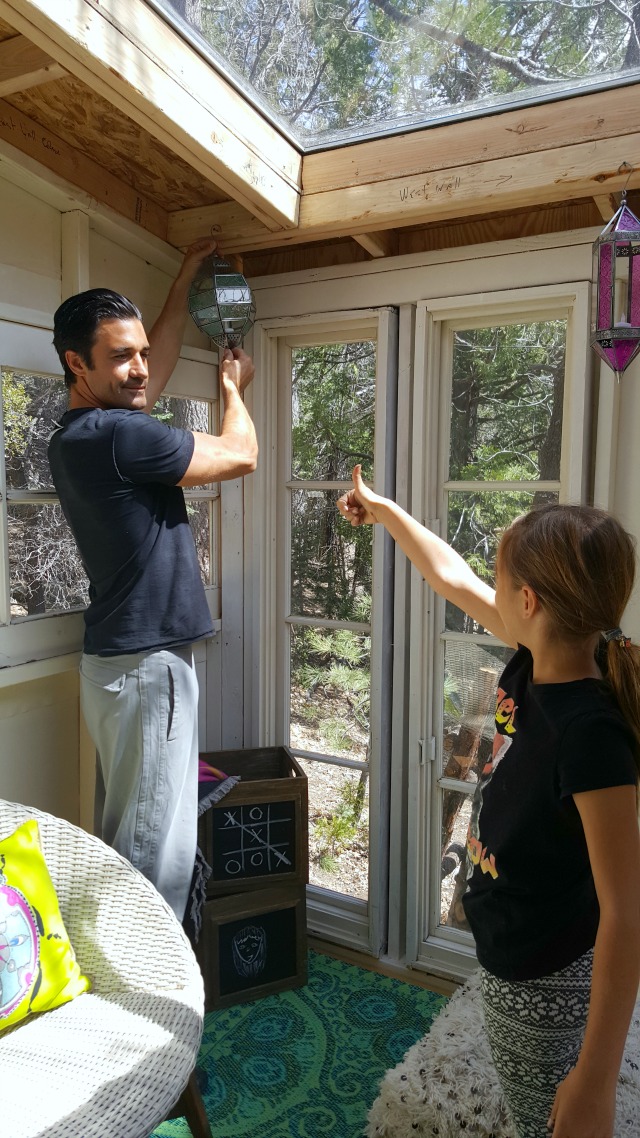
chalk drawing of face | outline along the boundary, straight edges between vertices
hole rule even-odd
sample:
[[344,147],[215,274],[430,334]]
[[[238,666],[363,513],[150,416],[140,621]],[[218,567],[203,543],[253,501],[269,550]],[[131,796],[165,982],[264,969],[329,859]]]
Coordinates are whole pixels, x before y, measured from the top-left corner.
[[254,977],[259,975],[265,967],[266,961],[266,931],[262,928],[255,926],[247,926],[235,934],[232,941],[232,957],[237,974],[244,977]]

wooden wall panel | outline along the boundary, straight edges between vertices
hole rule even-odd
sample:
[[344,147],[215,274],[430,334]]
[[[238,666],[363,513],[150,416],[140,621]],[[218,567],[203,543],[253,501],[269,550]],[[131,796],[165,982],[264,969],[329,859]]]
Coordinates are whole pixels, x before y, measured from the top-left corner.
[[[173,278],[150,265],[141,258],[120,245],[92,231],[90,235],[90,287],[108,287],[126,295],[140,308],[147,330],[151,328],[163,305]],[[209,339],[201,334],[185,311],[185,332],[184,343],[205,349],[209,347]]]
[[0,177],[0,303],[51,312],[60,302],[60,216],[59,212]]
[[0,782],[4,798],[38,808],[63,817],[74,823],[79,822],[79,683],[76,670],[0,689]]

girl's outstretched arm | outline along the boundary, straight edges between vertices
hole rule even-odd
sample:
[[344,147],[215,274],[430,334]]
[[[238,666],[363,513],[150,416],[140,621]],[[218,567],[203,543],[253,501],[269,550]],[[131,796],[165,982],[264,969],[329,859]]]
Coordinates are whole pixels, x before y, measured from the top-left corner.
[[635,787],[628,785],[575,794],[574,799],[581,816],[600,908],[600,921],[595,946],[590,1004],[585,1035],[577,1065],[559,1086],[550,1120],[553,1124],[553,1138],[613,1138],[617,1081],[630,1021],[637,996],[640,977],[640,844]]
[[424,527],[393,502],[373,493],[362,481],[360,465],[353,469],[354,488],[339,499],[337,506],[342,515],[354,526],[379,522],[383,525],[429,584],[435,591],[456,605],[505,643],[511,642],[495,603],[495,591],[478,577],[452,547]]

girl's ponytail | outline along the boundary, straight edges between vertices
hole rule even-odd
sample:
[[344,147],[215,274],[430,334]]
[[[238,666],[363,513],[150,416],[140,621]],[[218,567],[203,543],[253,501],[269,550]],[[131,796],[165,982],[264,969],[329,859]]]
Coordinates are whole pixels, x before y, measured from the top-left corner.
[[616,628],[617,637],[605,633],[606,644],[598,655],[598,659],[602,667],[604,678],[612,690],[622,713],[633,733],[636,741],[635,758],[640,777],[640,647],[634,644]]

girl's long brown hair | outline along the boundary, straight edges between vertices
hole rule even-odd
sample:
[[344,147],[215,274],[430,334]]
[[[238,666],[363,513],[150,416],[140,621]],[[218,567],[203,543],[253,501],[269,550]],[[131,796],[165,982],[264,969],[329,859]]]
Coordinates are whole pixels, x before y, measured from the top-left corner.
[[[619,627],[633,588],[636,562],[634,540],[613,516],[594,507],[552,504],[537,508],[517,519],[503,534],[498,553],[501,568],[508,572],[516,586],[528,585],[536,594],[550,621],[552,630],[560,640],[577,642]],[[603,675],[635,737],[635,757],[640,779],[640,647],[618,640],[605,641],[603,636],[595,653]]]

